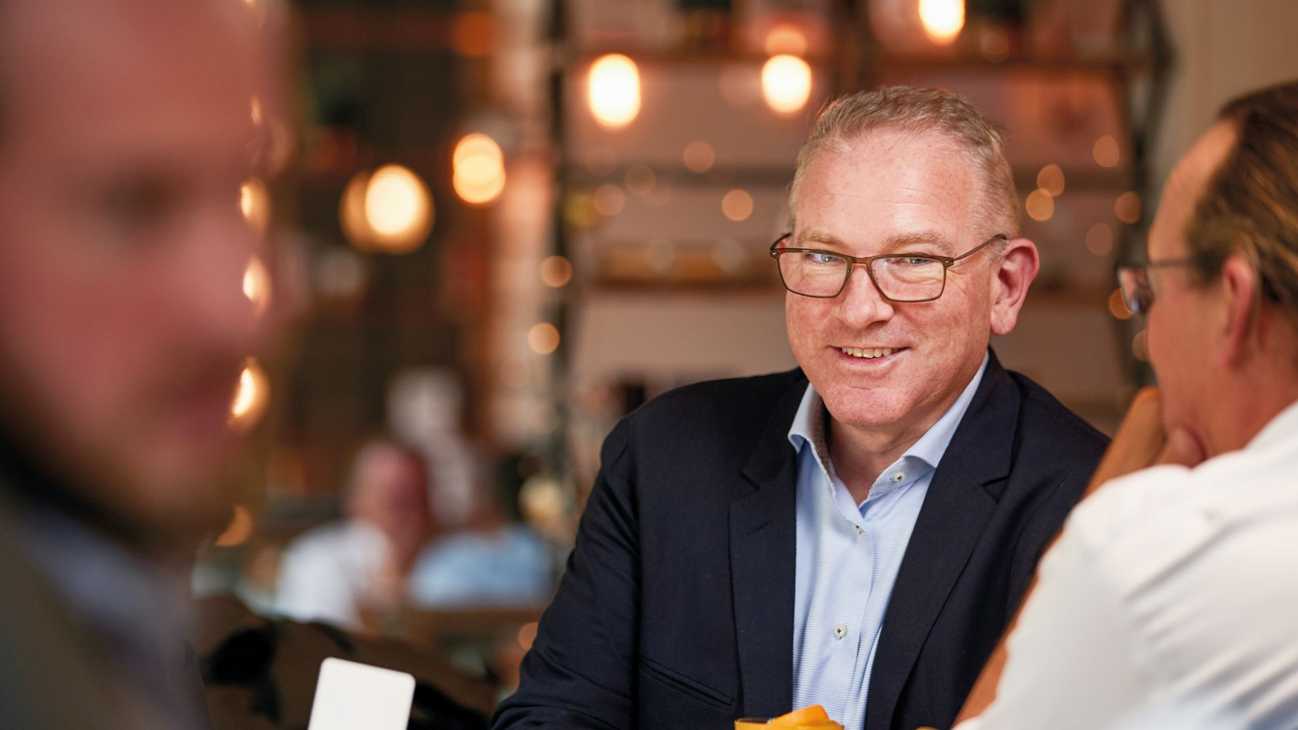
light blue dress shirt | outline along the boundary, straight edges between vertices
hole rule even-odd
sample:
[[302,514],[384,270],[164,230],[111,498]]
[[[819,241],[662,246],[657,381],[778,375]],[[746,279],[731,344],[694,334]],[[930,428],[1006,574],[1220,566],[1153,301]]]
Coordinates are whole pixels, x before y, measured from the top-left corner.
[[872,668],[886,610],[901,562],[933,475],[977,389],[988,363],[985,356],[981,367],[948,411],[901,457],[878,476],[865,501],[857,505],[834,470],[825,439],[825,410],[822,399],[809,384],[787,437],[797,452],[796,575],[793,656],[793,707],[822,704],[832,718],[849,730],[863,728]]

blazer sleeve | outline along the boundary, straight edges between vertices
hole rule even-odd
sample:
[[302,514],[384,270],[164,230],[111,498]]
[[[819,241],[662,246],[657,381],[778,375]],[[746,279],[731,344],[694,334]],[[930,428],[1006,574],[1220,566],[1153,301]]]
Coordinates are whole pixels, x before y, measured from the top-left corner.
[[624,419],[607,438],[602,450],[601,469],[581,519],[576,541],[555,599],[542,616],[536,640],[522,662],[519,690],[501,705],[493,721],[493,729],[558,728],[581,730],[618,730],[635,727],[635,706],[640,578],[637,513],[632,478],[633,457],[630,447],[631,421]]

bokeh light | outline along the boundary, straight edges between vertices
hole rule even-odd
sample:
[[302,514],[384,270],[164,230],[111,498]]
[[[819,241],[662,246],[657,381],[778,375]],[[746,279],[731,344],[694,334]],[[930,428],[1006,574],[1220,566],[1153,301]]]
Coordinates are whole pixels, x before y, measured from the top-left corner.
[[230,408],[229,423],[238,430],[246,430],[256,425],[263,415],[269,402],[270,392],[269,377],[254,358],[248,358],[240,375],[238,386]]
[[627,170],[624,180],[627,190],[636,195],[643,196],[648,195],[653,192],[657,184],[656,175],[649,166],[642,164],[634,164]]
[[1133,225],[1140,222],[1142,210],[1141,198],[1138,193],[1131,191],[1122,193],[1114,202],[1114,214],[1121,222]]
[[712,145],[705,141],[697,140],[689,143],[685,146],[682,156],[684,165],[692,172],[700,174],[705,173],[714,166],[716,159],[715,151]]
[[594,192],[593,198],[595,210],[601,215],[607,217],[614,217],[621,213],[625,206],[626,196],[622,188],[616,184],[608,183],[598,187]]
[[639,113],[641,102],[640,77],[638,68],[633,60],[623,54],[607,54],[596,60],[591,66],[588,79],[588,98],[591,110],[597,122],[606,127],[614,129],[624,127],[632,122]]
[[1066,187],[1066,179],[1062,168],[1057,164],[1052,163],[1043,167],[1039,172],[1037,178],[1037,183],[1038,187],[1044,190],[1052,196],[1055,197],[1062,195]]
[[805,60],[793,55],[781,54],[770,58],[762,68],[761,77],[762,92],[767,105],[778,114],[788,115],[800,111],[808,102],[812,87],[812,70]]
[[242,282],[242,289],[245,296],[253,304],[255,313],[259,315],[265,312],[270,303],[271,295],[271,279],[267,268],[259,257],[254,256],[249,262],[245,270]]
[[414,172],[400,165],[386,165],[370,174],[364,171],[356,174],[346,186],[340,204],[340,220],[344,232],[355,247],[362,250],[377,250],[389,253],[404,253],[416,249],[423,243],[432,227],[434,216],[433,202],[426,186]]
[[551,354],[557,350],[561,339],[559,331],[552,323],[543,322],[534,325],[530,328],[527,337],[529,347],[534,353],[545,355]]
[[728,191],[723,197],[721,205],[723,215],[728,219],[734,222],[741,222],[751,217],[754,209],[754,202],[750,194],[745,190],[736,188]]
[[965,24],[965,0],[919,0],[919,16],[926,35],[937,45],[948,45],[958,37]]
[[269,193],[265,185],[261,180],[254,178],[243,183],[240,188],[240,199],[239,203],[242,216],[258,235],[264,234],[269,224],[271,215]]
[[540,276],[543,283],[550,288],[562,288],[570,282],[574,273],[572,264],[567,258],[560,256],[550,256],[543,260],[540,267]]
[[1115,168],[1121,161],[1120,146],[1114,136],[1106,134],[1098,138],[1094,144],[1092,152],[1096,164],[1105,168]]
[[498,144],[489,135],[474,132],[465,136],[457,143],[453,153],[453,187],[457,195],[465,202],[476,205],[485,205],[497,199],[505,188],[506,178],[503,152]]
[[1025,211],[1030,218],[1039,222],[1049,221],[1054,216],[1055,208],[1054,198],[1046,190],[1039,188],[1028,194],[1025,203]]

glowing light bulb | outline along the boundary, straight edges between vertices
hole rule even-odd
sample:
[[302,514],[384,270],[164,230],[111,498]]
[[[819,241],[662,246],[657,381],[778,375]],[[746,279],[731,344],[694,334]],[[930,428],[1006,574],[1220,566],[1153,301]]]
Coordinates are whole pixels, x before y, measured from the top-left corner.
[[466,202],[477,205],[484,205],[497,199],[503,191],[506,181],[503,152],[499,146],[490,136],[480,133],[471,133],[462,138],[456,145],[453,155],[453,187],[457,195]]
[[937,45],[948,45],[958,37],[965,24],[965,0],[919,0],[919,15],[926,35]]
[[608,54],[597,59],[591,66],[588,79],[588,94],[590,107],[595,118],[601,125],[611,128],[621,128],[631,123],[638,115],[641,104],[641,87],[638,68],[633,60],[623,54]]
[[265,311],[269,304],[271,296],[271,281],[269,273],[260,258],[253,256],[245,270],[242,283],[242,289],[245,296],[254,306],[255,313],[259,315]]
[[237,429],[244,430],[256,425],[264,413],[269,400],[270,393],[269,378],[254,358],[248,358],[240,375],[238,387],[230,408],[229,424]]
[[260,235],[264,234],[270,220],[270,200],[269,193],[264,183],[254,178],[243,183],[240,188],[240,211],[246,222]]
[[810,96],[812,85],[812,69],[803,59],[787,54],[782,54],[770,58],[763,67],[761,75],[762,92],[768,106],[775,112],[786,115],[795,113],[805,106]]

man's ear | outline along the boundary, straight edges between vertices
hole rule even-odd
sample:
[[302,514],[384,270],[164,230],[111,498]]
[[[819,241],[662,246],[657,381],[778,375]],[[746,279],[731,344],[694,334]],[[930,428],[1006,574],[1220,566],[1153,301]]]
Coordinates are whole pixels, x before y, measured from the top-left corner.
[[1246,258],[1235,253],[1227,258],[1219,275],[1221,287],[1221,310],[1216,322],[1220,363],[1224,366],[1239,366],[1247,357],[1249,344],[1264,334],[1259,329],[1261,325],[1257,310],[1260,299],[1260,279],[1258,273]]
[[1035,243],[1025,238],[1016,238],[1007,242],[992,277],[990,324],[993,334],[1004,335],[1012,331],[1016,325],[1019,312],[1026,298],[1029,288],[1039,269],[1039,256]]

